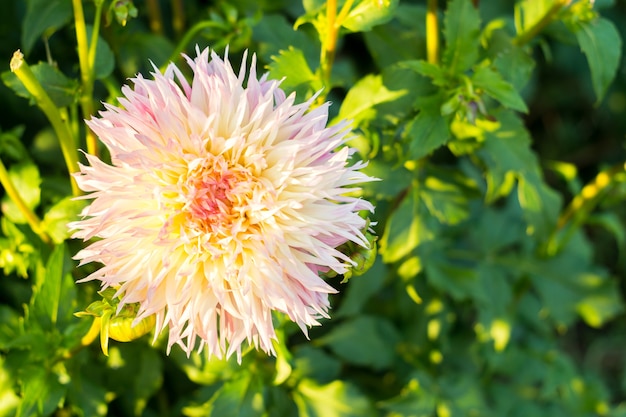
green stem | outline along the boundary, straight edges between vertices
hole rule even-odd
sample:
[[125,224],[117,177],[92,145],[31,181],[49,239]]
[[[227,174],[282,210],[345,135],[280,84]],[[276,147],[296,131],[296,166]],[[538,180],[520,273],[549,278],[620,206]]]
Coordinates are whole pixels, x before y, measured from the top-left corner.
[[45,232],[41,226],[41,221],[33,211],[27,206],[11,180],[5,166],[0,159],[0,182],[5,190],[5,191],[10,198],[16,205],[22,214],[23,214],[32,230],[40,237],[43,242],[47,244],[51,243],[51,239]]
[[[93,96],[93,65],[90,65],[92,52],[87,39],[87,32],[82,4],[82,0],[72,0],[74,12],[75,28],[77,41],[79,64],[80,68],[82,89],[79,101],[82,109],[83,118],[88,118],[94,113]],[[98,155],[97,141],[95,136],[91,130],[87,129],[86,138],[87,152],[93,155]],[[95,62],[95,54],[94,35],[96,44],[98,34],[95,26],[92,32],[93,60]],[[96,21],[99,28],[100,13],[96,13]],[[102,4],[98,4],[98,7],[101,13]]]
[[[38,106],[44,113],[50,122],[59,140],[64,159],[70,175],[78,171],[78,155],[67,117],[63,118],[59,110],[50,98],[32,72],[29,66],[24,60],[23,54],[18,50],[14,54],[11,60],[10,65],[11,71],[15,73],[18,78],[34,98]],[[72,191],[74,195],[80,195],[80,191],[73,176],[71,180]]]
[[571,0],[556,0],[549,10],[545,14],[542,18],[529,28],[518,34],[513,40],[514,45],[522,46],[528,43],[535,37],[548,25],[554,20],[557,15],[563,8],[571,3]]
[[439,60],[439,33],[437,11],[438,7],[437,0],[428,0],[427,3],[426,26],[426,39],[427,57],[427,61],[432,64],[438,64]]

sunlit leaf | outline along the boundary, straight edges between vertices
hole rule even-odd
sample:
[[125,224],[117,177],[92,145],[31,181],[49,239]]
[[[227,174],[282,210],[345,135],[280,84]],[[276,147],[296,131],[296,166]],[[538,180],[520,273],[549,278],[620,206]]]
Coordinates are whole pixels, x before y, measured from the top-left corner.
[[297,385],[297,390],[294,394],[294,399],[298,407],[300,417],[367,417],[377,415],[370,401],[362,394],[352,384],[338,380],[325,385],[319,385],[315,382],[311,380],[303,380]]

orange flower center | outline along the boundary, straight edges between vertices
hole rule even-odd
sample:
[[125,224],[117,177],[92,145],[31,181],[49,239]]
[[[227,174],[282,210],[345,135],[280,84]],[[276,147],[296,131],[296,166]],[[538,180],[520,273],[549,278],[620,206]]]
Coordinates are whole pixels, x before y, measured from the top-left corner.
[[194,161],[190,164],[184,189],[185,206],[182,211],[187,213],[187,219],[199,229],[205,232],[210,232],[222,234],[233,228],[235,224],[241,226],[245,220],[249,202],[255,182],[249,170],[239,165],[231,166],[220,156],[210,156],[205,159]]

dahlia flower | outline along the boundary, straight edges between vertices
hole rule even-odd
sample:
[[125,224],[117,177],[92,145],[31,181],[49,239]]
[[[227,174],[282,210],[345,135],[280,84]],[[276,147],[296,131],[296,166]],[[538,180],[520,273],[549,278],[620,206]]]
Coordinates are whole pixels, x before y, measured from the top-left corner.
[[360,171],[364,162],[348,163],[353,150],[344,146],[349,130],[347,122],[327,127],[328,103],[312,109],[313,99],[296,105],[294,94],[287,96],[275,80],[256,76],[254,55],[247,75],[245,59],[237,75],[226,57],[198,49],[196,58],[185,57],[194,75],[190,84],[174,64],[149,80],[139,75],[131,81],[135,87],[123,86],[119,107],[108,104],[98,117],[86,122],[110,151],[111,165],[87,154],[88,165],[81,165],[76,180],[90,202],[76,222],[70,223],[74,238],[93,241],[76,255],[81,265],[95,261],[103,265],[82,281],[100,280],[103,288],[114,287],[121,306],[138,302],[137,322],[152,315],[156,316],[156,335],[168,328],[168,353],[175,343],[188,353],[206,348],[211,356],[240,355],[243,341],[274,355],[272,340],[276,338],[272,320],[273,311],[284,313],[306,333],[309,326],[319,325],[319,318],[328,318],[329,294],[337,292],[319,276],[326,272],[345,273],[351,260],[335,248],[349,240],[363,246],[369,245],[363,233],[367,223],[357,212],[374,209],[371,203],[349,195],[355,184],[373,180]]

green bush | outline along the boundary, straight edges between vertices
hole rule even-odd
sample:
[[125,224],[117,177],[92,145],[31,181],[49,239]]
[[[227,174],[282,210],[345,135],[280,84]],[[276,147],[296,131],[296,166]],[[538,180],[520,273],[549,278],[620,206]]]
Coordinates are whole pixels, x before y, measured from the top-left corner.
[[[3,2],[0,8],[0,50],[7,60],[20,47],[28,64],[2,74],[0,129],[0,174],[3,186],[0,257],[0,415],[291,416],[397,416],[430,417],[626,416],[626,364],[623,283],[626,272],[626,77],[622,43],[626,21],[625,4],[608,0],[435,1],[364,0],[328,1],[186,1],[31,0]],[[130,343],[109,342],[107,357],[87,336],[93,319],[74,316],[100,298],[97,283],[76,284],[96,267],[79,267],[72,259],[83,243],[70,239],[66,224],[76,218],[84,206],[66,172],[85,158],[74,149],[105,152],[82,122],[103,107],[101,102],[115,103],[126,78],[149,72],[194,51],[195,45],[228,52],[236,70],[245,49],[257,55],[259,71],[282,81],[281,87],[304,101],[321,89],[316,103],[331,100],[331,123],[350,118],[354,129],[349,143],[368,164],[363,171],[382,180],[363,185],[362,196],[377,207],[372,219],[379,251],[353,254],[377,259],[369,269],[326,280],[340,292],[331,298],[331,318],[309,332],[310,341],[285,316],[275,315],[277,357],[249,349],[239,365],[236,358],[220,360],[174,347],[168,356],[165,337],[143,336]],[[23,70],[28,66],[51,102],[28,86]]]

